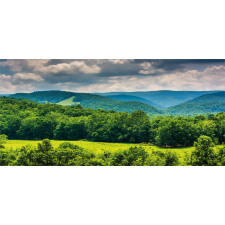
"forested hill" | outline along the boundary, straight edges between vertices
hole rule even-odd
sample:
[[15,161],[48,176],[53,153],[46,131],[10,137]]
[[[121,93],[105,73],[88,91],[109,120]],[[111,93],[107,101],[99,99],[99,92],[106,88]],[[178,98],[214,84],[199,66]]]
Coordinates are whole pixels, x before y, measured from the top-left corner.
[[69,98],[73,96],[74,93],[70,92],[54,91],[42,91],[44,92],[39,91],[41,92],[25,93],[19,93],[11,95],[10,97],[16,98],[29,99],[36,102],[41,103],[57,103],[64,100]]
[[133,102],[126,102],[113,99],[98,95],[94,94],[80,93],[69,92],[59,91],[43,91],[45,92],[22,93],[15,94],[10,96],[11,97],[16,98],[29,99],[36,102],[41,103],[56,103],[62,105],[75,105],[80,104],[82,107],[87,108],[98,109],[111,110],[125,112],[130,112],[130,113],[137,110],[141,110],[148,114],[161,114],[161,111],[150,105],[144,103],[132,101]]
[[207,94],[191,100],[186,103],[203,103],[218,102],[225,102],[225,91],[220,91],[222,92],[211,93],[213,94]]
[[171,115],[183,115],[187,116],[200,115],[206,114],[213,113],[225,112],[225,103],[213,102],[209,102],[211,103],[185,103],[171,107],[167,108],[168,109],[163,110],[164,114]]
[[103,96],[114,95],[130,95],[143,98],[152,102],[160,106],[160,108],[165,108],[183,103],[203,95],[218,92],[216,91],[176,91],[166,90],[162,90],[160,91],[150,91],[144,92],[146,91],[140,92],[116,92],[102,93],[98,93],[98,94]]
[[79,105],[75,106],[63,106],[55,104],[41,104],[32,102],[27,100],[7,98],[0,97],[0,135],[7,135],[9,139],[34,140],[50,139],[61,140],[81,140],[85,139],[90,141],[111,142],[138,143],[151,143],[163,147],[170,147],[193,146],[193,144],[201,135],[205,135],[209,137],[216,143],[221,143],[225,141],[224,136],[225,113],[220,113],[216,115],[189,117],[174,117],[160,116],[150,119],[144,111],[139,110],[132,113],[100,110],[88,109],[83,108]]
[[225,112],[225,92],[223,91],[224,92],[218,92],[201,96],[192,100],[186,102],[166,109],[164,111],[165,114],[174,115],[196,115],[201,114],[214,113]]
[[[164,101],[168,101],[168,105],[172,104],[171,102],[175,103],[192,97],[201,93],[202,95],[180,104],[170,107],[166,108],[162,110],[155,107],[150,104],[156,105],[154,102],[140,97],[128,95],[117,95],[103,96],[95,94],[81,93],[68,92],[62,91],[44,91],[42,92],[24,93],[20,93],[9,96],[15,98],[27,99],[31,100],[35,102],[44,104],[47,103],[55,103],[60,105],[69,106],[76,105],[80,104],[83,108],[100,109],[109,111],[111,110],[123,112],[127,112],[131,113],[137,110],[141,110],[151,116],[160,115],[164,114],[167,115],[186,115],[184,116],[214,113],[225,112],[225,91],[219,91],[212,93],[208,94],[204,94],[206,92],[184,92],[162,91],[160,92],[161,94],[157,97],[159,93],[155,93],[155,100],[159,99],[164,97]],[[160,99],[159,101],[160,105],[162,102]]]

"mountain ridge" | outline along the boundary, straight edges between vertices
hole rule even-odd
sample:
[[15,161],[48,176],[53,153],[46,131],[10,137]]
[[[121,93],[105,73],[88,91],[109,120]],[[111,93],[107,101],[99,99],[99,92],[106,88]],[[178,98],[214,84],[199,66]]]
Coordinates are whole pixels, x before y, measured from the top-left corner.
[[[10,96],[16,98],[29,99],[43,104],[48,103],[53,103],[58,104],[63,101],[64,101],[63,105],[65,105],[65,100],[66,100],[70,99],[70,105],[74,105],[79,104],[83,107],[86,108],[99,109],[120,111],[123,112],[132,112],[137,110],[141,110],[149,114],[161,114],[161,111],[150,105],[145,104],[140,102],[131,101],[129,102],[125,102],[109,98],[95,94],[85,93],[66,92],[60,91],[49,91],[45,92],[22,93],[18,93]],[[69,98],[74,97],[73,99]]]
[[225,112],[225,91],[222,91],[218,92],[204,95],[178,105],[167,108],[163,110],[164,113],[168,113],[170,115],[174,115],[201,114],[214,113]]
[[191,100],[202,95],[207,94],[218,92],[219,91],[181,91],[165,90],[162,90],[158,91],[151,91],[127,92],[116,92],[100,93],[96,93],[103,96],[110,95],[116,95],[120,94],[132,95],[138,97],[140,97],[153,102],[154,103],[158,105],[162,108],[166,108],[172,106],[180,104],[189,100]]
[[[61,91],[55,90],[57,91],[40,91],[29,93],[19,93],[8,96],[10,97],[28,99],[43,104],[48,103],[52,103],[64,105],[74,105],[81,104],[82,107],[87,108],[97,109],[101,109],[109,111],[111,110],[125,112],[132,112],[138,110],[142,110],[148,114],[159,115],[165,114],[166,115],[188,115],[203,114],[212,113],[225,112],[225,91],[215,91],[217,92],[209,91],[196,91],[192,92],[184,91],[160,91],[160,95],[159,98],[165,98],[164,101],[174,101],[174,104],[181,101],[181,103],[162,109],[157,109],[155,103],[148,100],[144,98],[130,95],[123,95],[125,94],[115,95],[120,92],[116,92],[112,95],[101,95],[89,93],[82,93]],[[152,93],[150,90],[150,95],[157,95],[159,91]],[[199,96],[186,101],[183,100],[196,96]],[[165,97],[169,92],[170,94],[169,96]],[[155,96],[155,100],[159,97]],[[147,92],[143,92],[144,94]]]

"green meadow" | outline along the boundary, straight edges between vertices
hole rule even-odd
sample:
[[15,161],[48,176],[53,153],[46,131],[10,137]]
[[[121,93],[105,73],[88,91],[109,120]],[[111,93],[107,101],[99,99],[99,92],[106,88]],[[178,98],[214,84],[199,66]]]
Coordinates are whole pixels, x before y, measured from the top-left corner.
[[[51,140],[52,146],[56,149],[61,143],[65,142],[69,142],[79,146],[91,152],[96,153],[102,153],[106,151],[113,152],[120,150],[125,150],[135,146],[139,147],[143,147],[146,151],[150,152],[154,150],[155,151],[159,150],[161,151],[165,151],[169,150],[178,153],[181,157],[186,153],[184,152],[190,153],[194,148],[194,147],[174,148],[164,148],[147,144],[141,144],[121,143],[113,143],[101,142],[81,141],[67,141]],[[12,148],[13,149],[17,149],[27,145],[37,146],[38,143],[41,143],[41,141],[25,140],[8,140],[6,145],[4,146],[8,149]]]
[[[55,140],[51,140],[51,143],[54,148],[57,148],[61,143],[65,142],[69,142],[85,149],[96,154],[99,154],[107,151],[111,152],[115,152],[121,150],[126,150],[130,148],[131,147],[140,147],[144,148],[147,152],[151,153],[153,151],[160,151],[164,152],[169,151],[177,153],[177,154],[180,159],[184,159],[184,158],[186,154],[190,154],[194,149],[194,147],[169,148],[164,148],[148,144],[140,143],[142,144],[121,143],[116,143],[98,142],[84,141],[86,140],[80,141],[69,141]],[[36,147],[38,143],[40,143],[43,141],[23,140],[8,140],[6,145],[4,146],[8,149],[15,149],[13,150],[19,149],[23,146],[30,145],[34,147]],[[220,147],[222,147],[222,145],[218,145],[213,148],[216,150]]]
[[57,102],[57,104],[65,106],[67,106],[75,104],[75,102],[73,102],[73,101],[75,97],[76,96],[73,96],[69,98],[59,102],[58,104]]

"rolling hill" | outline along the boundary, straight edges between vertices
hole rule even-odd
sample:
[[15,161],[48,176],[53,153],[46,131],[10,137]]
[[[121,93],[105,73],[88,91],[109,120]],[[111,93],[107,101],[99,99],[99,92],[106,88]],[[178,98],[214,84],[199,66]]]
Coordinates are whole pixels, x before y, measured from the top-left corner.
[[[74,105],[81,104],[82,107],[87,108],[119,111],[124,112],[132,112],[137,110],[141,110],[145,112],[150,115],[159,115],[163,114],[170,115],[195,115],[211,113],[225,112],[225,91],[209,92],[181,92],[169,91],[147,92],[135,92],[143,96],[151,96],[152,99],[157,102],[156,104],[152,101],[144,98],[132,95],[113,93],[109,95],[104,94],[102,95],[83,93],[79,93],[60,91],[41,91],[43,92],[24,93],[20,93],[12,95],[10,97],[27,99],[44,104],[45,103],[54,103],[62,105]],[[160,110],[158,104],[157,106],[158,101],[161,105],[164,104],[164,109]],[[174,105],[169,107],[165,108],[165,105],[170,105]],[[185,99],[189,99],[187,102],[183,102]],[[197,95],[196,99],[192,97]],[[179,104],[175,104],[178,102],[182,102]],[[166,103],[164,102],[169,101]]]
[[202,103],[217,102],[225,102],[225,91],[220,91],[222,92],[211,93],[213,94],[207,94],[191,100],[186,102],[189,103]]
[[161,91],[157,91],[137,92],[116,92],[102,93],[98,93],[98,94],[103,96],[122,95],[130,95],[143,98],[152,102],[156,104],[161,108],[165,108],[177,105],[193,99],[206,94],[210,94],[218,91],[175,91],[163,90]]
[[20,93],[12,95],[9,97],[18,98],[29,99],[33,101],[45,104],[46,103],[54,103],[64,105],[72,105],[81,104],[82,107],[87,108],[98,109],[111,110],[125,112],[132,112],[137,110],[141,110],[149,114],[161,114],[161,111],[150,105],[143,103],[134,101],[128,102],[121,101],[102,96],[95,94],[79,93],[59,91],[45,91],[41,92],[25,93]]
[[168,109],[163,110],[164,114],[171,115],[177,115],[175,116],[182,115],[197,115],[210,113],[214,113],[225,112],[225,103],[212,102],[210,103],[182,103],[182,104],[167,108]]
[[164,113],[172,115],[186,115],[201,114],[214,113],[225,112],[225,92],[215,92],[217,93],[207,94],[199,97],[181,104],[171,107],[168,108],[164,110]]

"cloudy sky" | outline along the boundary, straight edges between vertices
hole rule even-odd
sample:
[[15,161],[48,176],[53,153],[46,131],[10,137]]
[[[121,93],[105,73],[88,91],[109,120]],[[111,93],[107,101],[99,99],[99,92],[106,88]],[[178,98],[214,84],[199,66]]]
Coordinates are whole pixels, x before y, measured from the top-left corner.
[[2,60],[0,62],[0,94],[37,91],[44,90],[62,90],[80,92],[87,92],[91,93],[98,92],[129,91],[174,90],[225,90],[225,60],[174,60],[126,59],[86,59],[82,60],[64,59],[43,59],[39,60],[35,59]]

